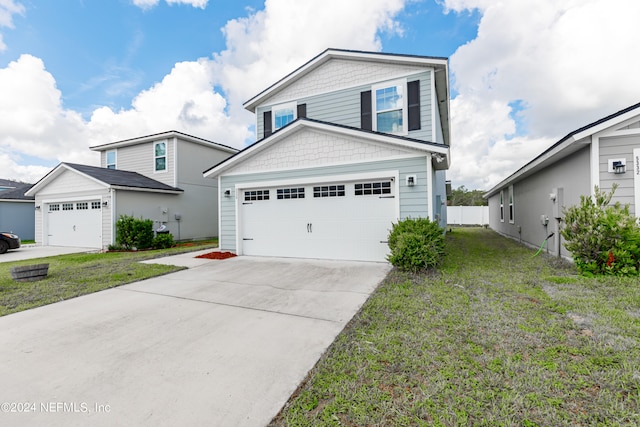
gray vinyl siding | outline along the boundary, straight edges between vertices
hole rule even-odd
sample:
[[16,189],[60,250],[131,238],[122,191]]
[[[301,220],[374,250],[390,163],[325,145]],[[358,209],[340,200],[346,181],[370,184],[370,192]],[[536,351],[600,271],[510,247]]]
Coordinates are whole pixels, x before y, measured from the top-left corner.
[[[175,180],[175,138],[169,138],[130,146],[120,147],[116,149],[117,169],[136,172],[171,186],[177,186]],[[154,144],[161,141],[167,141],[167,170],[162,172],[154,172],[155,163]],[[105,155],[104,151],[101,155],[101,166],[105,167]]]
[[[600,138],[599,175],[600,188],[605,191],[610,191],[614,182],[618,184],[612,203],[619,202],[623,205],[630,204],[630,211],[635,215],[634,183],[633,160],[633,150],[640,147],[640,136],[636,135],[629,135],[631,136]],[[608,172],[608,159],[618,159],[620,158],[626,159],[627,171],[623,174],[616,174]]]
[[[307,118],[359,128],[360,124],[360,92],[371,90],[372,85],[368,84],[343,90],[326,93],[310,97],[298,99],[297,104],[307,104]],[[431,72],[426,72],[407,76],[407,81],[420,80],[421,129],[409,132],[407,136],[413,138],[432,142],[431,111],[432,106],[431,87]],[[276,104],[266,104],[257,108],[256,112],[257,125],[256,130],[258,139],[262,139],[264,134],[263,112],[270,110]]]
[[35,240],[35,210],[33,201],[0,201],[0,231],[7,232],[11,232],[16,234],[23,240]]
[[[203,177],[203,172],[227,158],[232,154],[215,148],[178,139],[177,166],[177,187],[184,189],[182,187],[189,184],[203,186],[213,188],[217,188],[217,181]],[[210,197],[209,193],[206,197]]]
[[[429,209],[427,197],[427,186],[429,182],[426,172],[426,162],[429,161],[425,155],[410,158],[376,161],[363,163],[322,167],[316,167],[284,171],[262,172],[253,174],[229,175],[221,177],[221,192],[228,188],[234,193],[235,185],[250,182],[258,182],[275,181],[313,177],[318,179],[318,182],[324,182],[332,176],[338,175],[359,174],[368,172],[387,171],[399,171],[399,179],[400,219],[425,217],[429,217]],[[220,242],[220,248],[224,250],[236,251],[236,201],[234,197],[222,197],[220,211],[221,215],[220,220],[221,231]],[[408,187],[404,184],[408,175],[417,175],[417,185],[413,187]]]
[[[434,171],[433,198],[433,205],[434,209],[433,214],[433,218],[438,220],[440,227],[446,228],[448,222],[446,205],[447,207],[446,182],[446,171],[442,170]],[[438,206],[438,200],[440,203]]]
[[[550,232],[555,234],[547,243],[550,253],[557,255],[557,240],[558,236],[557,223],[553,216],[553,205],[549,196],[553,189],[559,187],[563,188],[565,207],[580,203],[580,195],[590,195],[590,146],[586,147],[536,173],[513,183],[514,205],[514,223],[509,223],[509,186],[504,187],[504,222],[500,222],[500,191],[489,198],[489,210],[490,226],[493,230],[533,247],[540,247]],[[548,227],[543,226],[540,220],[541,214],[549,217]],[[570,256],[569,252],[562,247],[562,256]]]

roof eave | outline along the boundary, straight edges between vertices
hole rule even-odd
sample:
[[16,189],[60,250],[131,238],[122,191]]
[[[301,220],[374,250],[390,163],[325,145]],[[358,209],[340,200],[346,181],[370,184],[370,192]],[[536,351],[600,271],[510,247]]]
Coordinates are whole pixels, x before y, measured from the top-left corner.
[[584,137],[578,140],[573,136],[572,136],[565,139],[562,143],[551,149],[542,153],[537,157],[506,178],[487,192],[482,195],[486,199],[497,193],[502,189],[516,181],[525,174],[529,174],[535,172],[541,168],[541,165],[554,158],[577,142],[584,139]]
[[116,190],[131,191],[151,192],[154,193],[176,194],[181,194],[185,191],[181,189],[174,189],[176,190],[168,189],[156,189],[144,187],[125,186],[121,185],[110,185],[109,187]]
[[[374,141],[385,143],[392,145],[422,151],[426,153],[432,153],[434,161],[440,164],[442,160],[438,161],[437,158],[444,159],[447,170],[450,163],[450,148],[446,145],[408,140],[391,135],[380,133],[363,131],[359,129],[353,128],[307,119],[299,119],[268,137],[253,144],[233,157],[228,158],[217,165],[203,172],[203,177],[208,178],[214,177],[233,167],[244,159],[262,150],[293,133],[302,127],[307,127],[341,134],[347,136],[362,138],[367,138]],[[438,169],[445,169],[441,167]]]
[[444,57],[433,57],[397,54],[344,50],[329,48],[312,59],[247,101],[243,104],[244,108],[253,113],[260,104],[272,94],[312,71],[329,60],[334,58],[357,59],[379,62],[386,62],[416,64],[428,67],[448,69],[448,59]]
[[236,153],[238,150],[234,148],[212,141],[197,137],[177,131],[170,131],[123,140],[97,145],[90,147],[90,150],[98,152],[126,146],[128,146],[155,141],[162,139],[177,138],[194,143],[209,147],[216,148],[229,153]]

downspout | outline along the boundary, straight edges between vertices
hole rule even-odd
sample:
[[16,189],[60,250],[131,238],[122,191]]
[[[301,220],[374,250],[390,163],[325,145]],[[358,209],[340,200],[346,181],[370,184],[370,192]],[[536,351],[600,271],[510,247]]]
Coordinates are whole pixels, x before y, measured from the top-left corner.
[[115,235],[116,221],[117,223],[116,216],[116,207],[117,209],[116,202],[116,190],[112,188],[110,189],[111,199],[110,203],[111,205],[111,229],[110,244],[114,244],[115,242]]

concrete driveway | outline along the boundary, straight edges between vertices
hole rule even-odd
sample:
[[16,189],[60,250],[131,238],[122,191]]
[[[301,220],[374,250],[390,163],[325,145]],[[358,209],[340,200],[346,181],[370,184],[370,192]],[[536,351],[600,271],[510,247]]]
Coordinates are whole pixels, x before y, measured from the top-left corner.
[[89,252],[95,252],[99,249],[91,248],[70,247],[48,246],[41,246],[29,245],[27,246],[23,246],[18,249],[10,250],[3,254],[0,254],[0,263],[45,257],[54,256],[72,253]]
[[277,413],[304,377],[390,269],[388,264],[268,258],[239,257],[221,261],[210,261],[180,272],[6,316],[0,318],[0,425],[81,425],[120,426],[128,425],[263,426]]

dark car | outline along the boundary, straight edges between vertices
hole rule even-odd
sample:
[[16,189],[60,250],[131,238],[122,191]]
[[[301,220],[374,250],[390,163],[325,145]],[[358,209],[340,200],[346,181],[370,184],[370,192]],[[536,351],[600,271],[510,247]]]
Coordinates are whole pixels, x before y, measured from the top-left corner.
[[16,235],[11,233],[5,232],[0,232],[0,254],[6,253],[8,249],[16,249],[20,248],[21,242],[20,238]]

